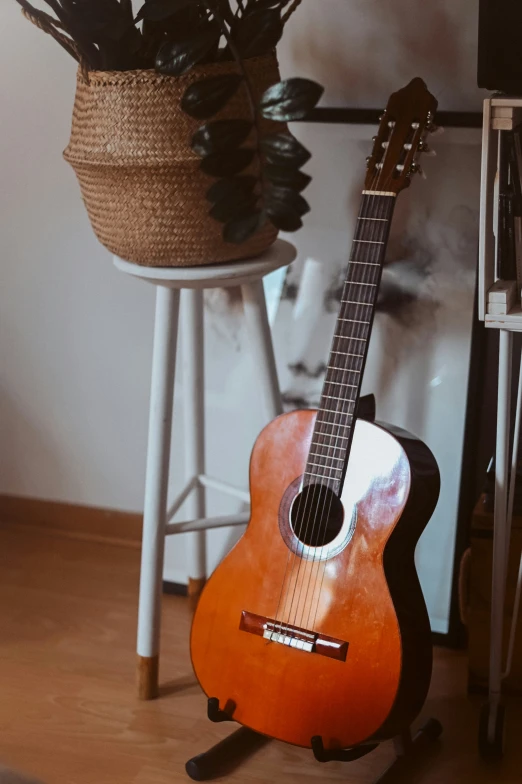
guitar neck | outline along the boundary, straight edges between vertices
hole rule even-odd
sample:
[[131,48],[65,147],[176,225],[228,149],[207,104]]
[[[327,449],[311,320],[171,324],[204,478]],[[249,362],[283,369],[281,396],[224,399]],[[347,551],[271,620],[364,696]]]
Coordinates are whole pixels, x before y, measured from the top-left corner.
[[346,279],[342,290],[340,311],[337,321],[304,479],[305,485],[321,482],[339,494],[342,487],[350,449],[376,303],[396,195],[379,192],[363,191]]

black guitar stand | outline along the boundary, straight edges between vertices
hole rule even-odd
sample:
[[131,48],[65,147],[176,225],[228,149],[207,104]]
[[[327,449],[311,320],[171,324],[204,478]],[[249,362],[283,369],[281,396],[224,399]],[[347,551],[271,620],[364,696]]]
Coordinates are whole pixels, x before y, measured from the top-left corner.
[[[256,732],[245,727],[241,727],[207,751],[189,760],[186,764],[186,771],[190,778],[196,781],[204,781],[213,779],[231,772],[241,763],[270,740]],[[430,718],[412,739],[409,729],[394,740],[396,759],[373,784],[390,784],[394,781],[402,782],[406,769],[414,759],[419,757],[437,742],[442,732],[442,725],[436,719]],[[312,751],[316,760],[321,763],[332,761],[354,761],[370,753],[378,747],[378,743],[358,746],[343,750],[328,750],[324,748],[322,738],[315,735],[311,740]],[[219,708],[219,700],[211,697],[208,701],[208,718],[214,722],[233,721],[229,713]]]

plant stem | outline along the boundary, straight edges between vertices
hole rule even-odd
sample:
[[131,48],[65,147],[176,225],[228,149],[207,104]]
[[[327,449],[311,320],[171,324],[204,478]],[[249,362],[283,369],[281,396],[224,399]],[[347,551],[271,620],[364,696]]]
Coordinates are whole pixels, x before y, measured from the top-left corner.
[[234,15],[231,9],[229,0],[218,0],[218,6],[220,10],[223,14],[223,21],[227,20],[226,21],[229,25],[233,24],[234,20]]
[[293,1],[285,13],[282,17],[282,21],[284,25],[287,22],[289,18],[294,12],[300,4],[301,4],[302,0],[293,0]]
[[70,56],[81,64],[81,57],[84,56],[77,44],[72,37],[69,38],[70,32],[65,25],[48,14],[34,7],[26,0],[16,0],[22,8],[25,16],[34,24],[45,32],[51,35]]

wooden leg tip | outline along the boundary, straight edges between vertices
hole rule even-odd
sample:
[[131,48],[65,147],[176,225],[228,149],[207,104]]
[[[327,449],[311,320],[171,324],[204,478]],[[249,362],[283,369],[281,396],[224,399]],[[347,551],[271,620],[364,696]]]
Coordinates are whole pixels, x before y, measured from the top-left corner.
[[159,656],[149,657],[138,656],[137,662],[138,696],[140,700],[151,700],[157,698],[159,693],[158,685],[159,677]]
[[194,612],[197,606],[199,599],[204,587],[206,582],[206,578],[189,578],[188,583],[188,587],[187,594],[188,596],[190,609]]

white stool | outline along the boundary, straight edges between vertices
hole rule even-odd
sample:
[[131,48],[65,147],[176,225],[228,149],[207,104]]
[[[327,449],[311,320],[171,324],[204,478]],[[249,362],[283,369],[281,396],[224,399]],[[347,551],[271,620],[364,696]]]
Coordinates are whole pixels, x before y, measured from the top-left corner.
[[[248,514],[216,518],[205,518],[205,486],[217,489],[249,502],[249,493],[205,475],[203,312],[203,289],[241,286],[244,309],[252,350],[261,369],[261,393],[270,420],[283,412],[262,280],[265,275],[292,262],[296,255],[295,247],[279,239],[263,256],[248,261],[189,268],[176,267],[162,268],[138,266],[114,256],[114,264],[120,270],[157,286],[143,529],[138,626],[138,691],[141,699],[152,699],[158,695],[159,652],[162,586],[165,535],[191,532],[188,555],[189,579],[189,597],[196,602],[206,580],[205,529],[242,524],[248,522]],[[185,472],[187,485],[168,509],[169,466],[180,291],[183,299],[183,324],[182,328],[185,412]],[[169,522],[184,502],[190,503],[190,521],[175,523]]]

